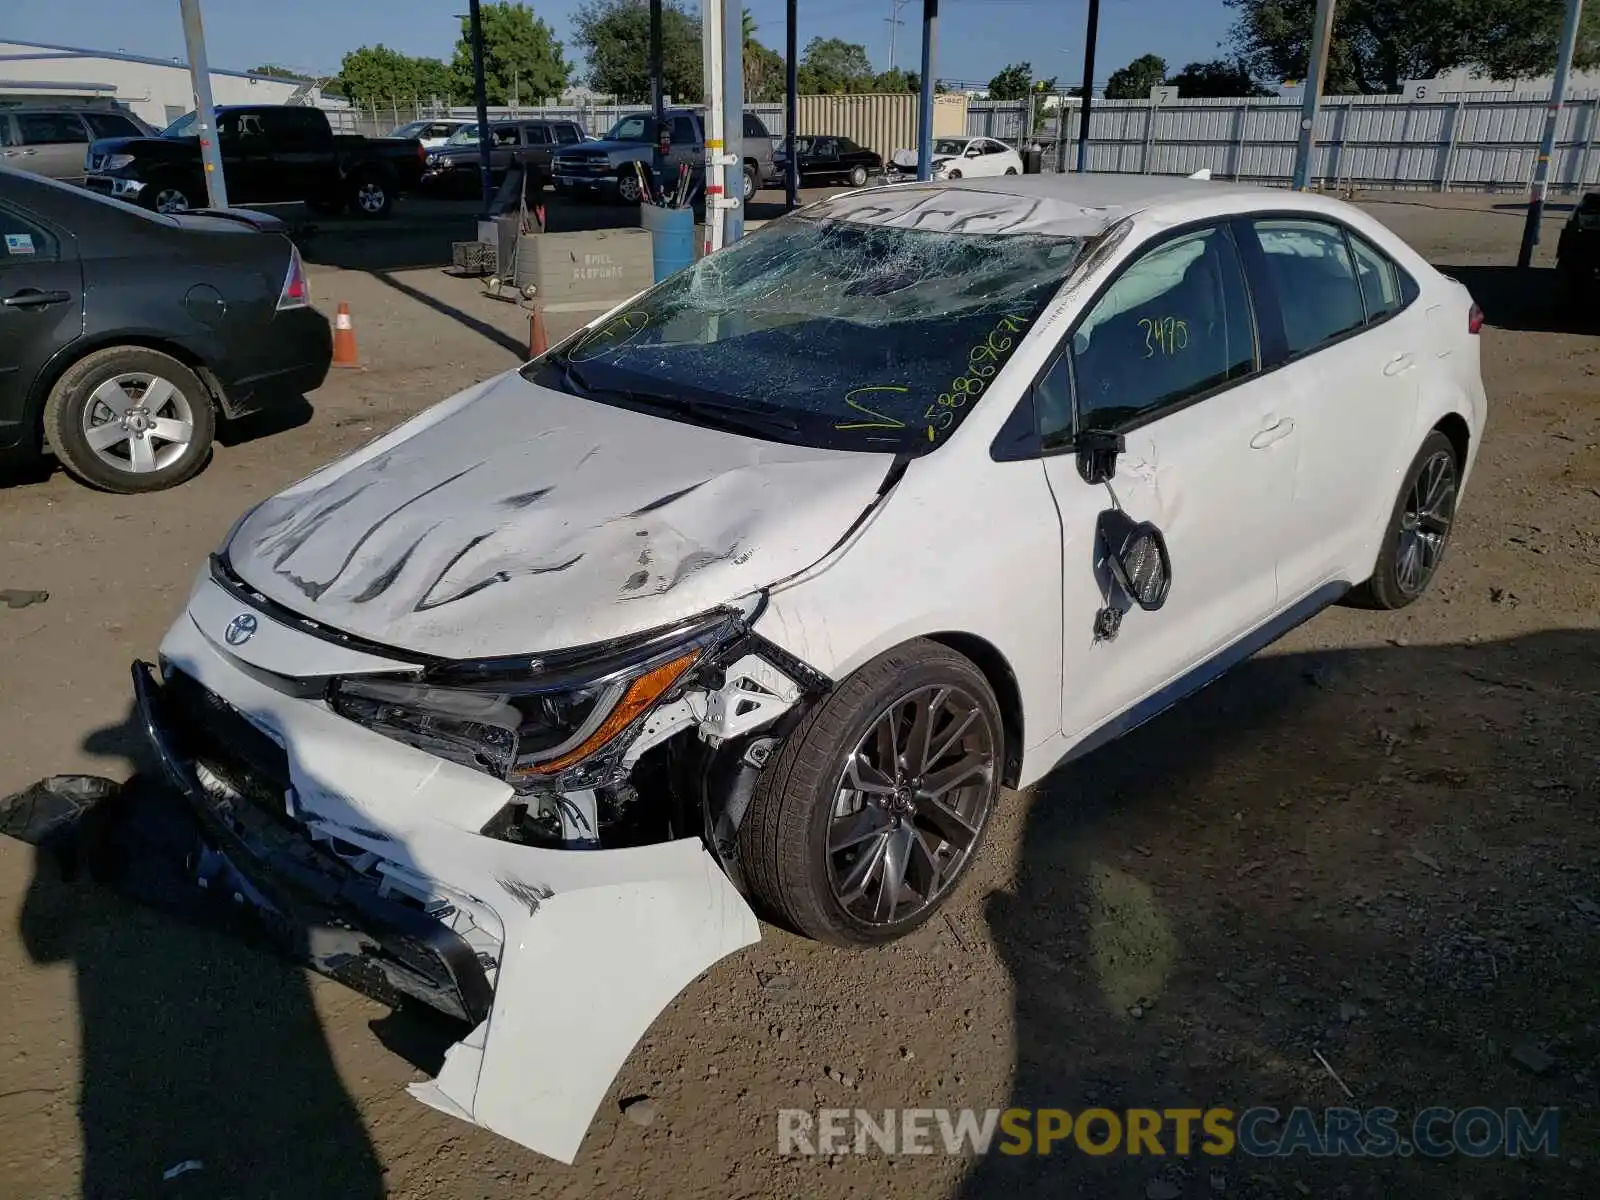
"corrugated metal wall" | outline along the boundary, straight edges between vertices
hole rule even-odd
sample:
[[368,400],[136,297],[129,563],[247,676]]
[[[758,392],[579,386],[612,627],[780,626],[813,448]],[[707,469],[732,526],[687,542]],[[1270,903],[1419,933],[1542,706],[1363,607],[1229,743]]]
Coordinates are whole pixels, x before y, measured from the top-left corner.
[[[915,147],[919,96],[909,93],[883,94],[800,96],[798,106],[798,133],[846,136],[888,158],[894,149]],[[411,108],[379,105],[376,110],[349,109],[327,110],[327,115],[336,132],[382,136],[409,120],[446,116],[474,120],[476,111],[470,108]],[[554,106],[490,107],[491,120],[519,117],[576,120],[592,135],[600,136],[625,115],[650,111],[646,105],[591,105],[582,107]],[[936,96],[934,120],[934,136],[959,136],[968,125],[967,98],[960,94]],[[782,104],[749,104],[747,110],[759,116],[775,138],[784,135],[784,110]]]
[[[1327,97],[1319,111],[1312,167],[1313,182],[1326,186],[1485,190],[1525,188],[1530,182],[1548,101],[1544,94],[1446,93],[1438,101],[1414,102],[1398,96]],[[1300,110],[1298,101],[1274,99],[1181,100],[1158,107],[1147,101],[1099,101],[1092,108],[1087,164],[1090,170],[1186,174],[1208,167],[1216,176],[1286,184],[1291,181]],[[1553,188],[1576,188],[1600,180],[1600,92],[1588,91],[1570,97],[1559,119],[1550,177]],[[1023,102],[970,102],[967,117],[968,135],[1021,140],[1027,116]],[[1060,115],[1050,112],[1032,137],[1050,148],[1062,127],[1069,142],[1077,137],[1077,104],[1069,99]]]

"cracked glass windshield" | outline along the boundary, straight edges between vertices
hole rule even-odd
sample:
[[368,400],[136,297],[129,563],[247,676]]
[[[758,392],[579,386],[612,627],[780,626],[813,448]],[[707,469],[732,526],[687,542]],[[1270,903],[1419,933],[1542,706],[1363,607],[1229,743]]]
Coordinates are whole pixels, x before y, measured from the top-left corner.
[[782,442],[862,451],[924,453],[940,445],[981,398],[1081,256],[1083,239],[1019,233],[961,233],[795,215],[767,227],[668,279],[626,308],[523,371],[532,382],[576,395]]

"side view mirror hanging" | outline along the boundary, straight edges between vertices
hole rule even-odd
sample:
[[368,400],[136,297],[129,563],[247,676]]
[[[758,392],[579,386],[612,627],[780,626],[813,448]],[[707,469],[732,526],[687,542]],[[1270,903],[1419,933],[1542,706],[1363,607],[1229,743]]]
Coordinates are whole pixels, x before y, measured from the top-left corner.
[[1107,509],[1099,515],[1099,533],[1106,550],[1108,567],[1117,585],[1131,601],[1146,611],[1155,611],[1163,606],[1171,588],[1171,567],[1169,554],[1161,531],[1150,522],[1135,522],[1119,509]]

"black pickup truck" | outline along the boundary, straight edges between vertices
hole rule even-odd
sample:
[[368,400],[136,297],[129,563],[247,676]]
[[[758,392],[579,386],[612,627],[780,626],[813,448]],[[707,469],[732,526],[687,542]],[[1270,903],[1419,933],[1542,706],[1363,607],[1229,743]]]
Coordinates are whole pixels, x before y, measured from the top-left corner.
[[[347,209],[355,216],[377,218],[388,216],[396,196],[417,187],[427,155],[419,140],[334,134],[322,110],[296,106],[233,106],[216,108],[218,142],[230,206],[302,201],[318,213],[332,215]],[[170,125],[159,137],[100,139],[90,144],[86,157],[86,187],[164,213],[207,207],[207,193],[195,113],[190,113]]]

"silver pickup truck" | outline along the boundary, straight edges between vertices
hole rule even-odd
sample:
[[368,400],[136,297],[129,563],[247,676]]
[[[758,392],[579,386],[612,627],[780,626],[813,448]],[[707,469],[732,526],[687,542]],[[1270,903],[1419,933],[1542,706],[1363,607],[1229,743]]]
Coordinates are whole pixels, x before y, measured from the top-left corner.
[[[636,162],[647,168],[652,164],[658,133],[651,113],[623,116],[601,140],[557,150],[551,173],[558,193],[593,194],[617,199],[630,205],[642,199]],[[663,114],[668,125],[669,145],[661,183],[669,188],[677,181],[681,164],[688,164],[700,186],[705,165],[705,142],[701,112],[687,109],[670,109]],[[743,162],[742,200],[748,202],[760,187],[777,179],[773,138],[758,116],[747,111],[743,120],[743,136],[738,152]]]

